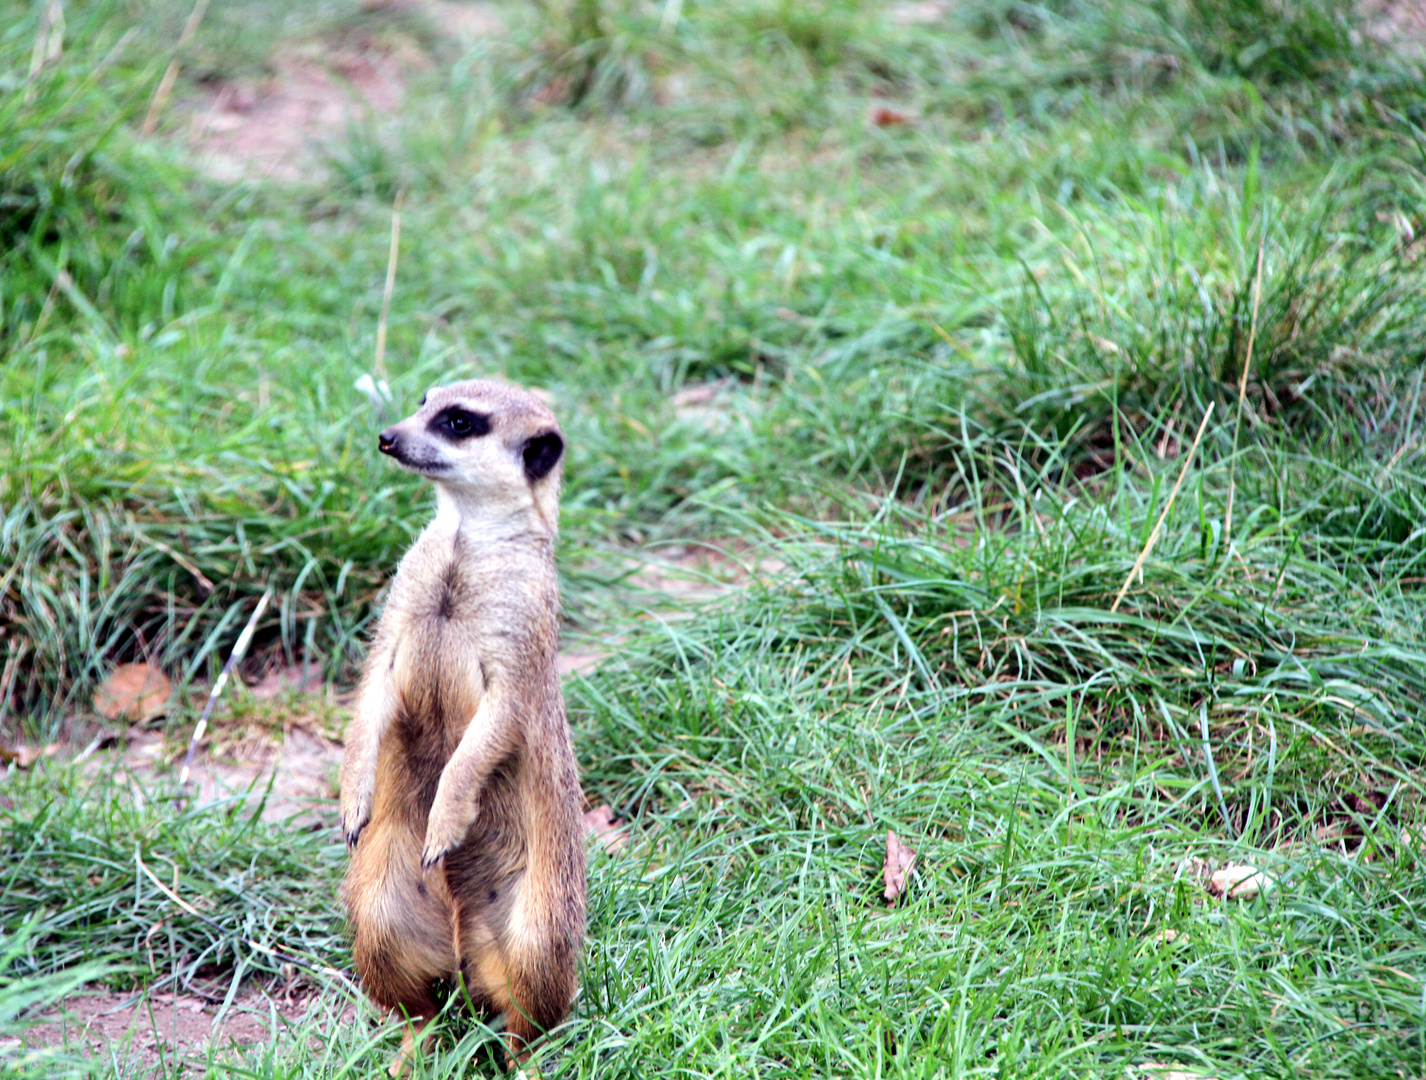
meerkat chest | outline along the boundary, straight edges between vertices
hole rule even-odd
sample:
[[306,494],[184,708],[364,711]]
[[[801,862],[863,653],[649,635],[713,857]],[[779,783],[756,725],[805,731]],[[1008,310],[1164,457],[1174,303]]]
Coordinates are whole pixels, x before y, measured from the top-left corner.
[[402,599],[401,630],[396,644],[393,666],[404,713],[433,733],[439,731],[446,739],[457,739],[476,711],[485,688],[485,657],[491,646],[479,576],[453,559],[441,562],[422,588],[410,590]]

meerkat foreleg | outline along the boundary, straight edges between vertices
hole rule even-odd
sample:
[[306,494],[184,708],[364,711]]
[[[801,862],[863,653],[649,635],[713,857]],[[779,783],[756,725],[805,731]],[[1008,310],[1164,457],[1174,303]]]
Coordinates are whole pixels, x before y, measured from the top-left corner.
[[460,843],[478,814],[478,794],[494,767],[510,752],[517,727],[510,714],[510,704],[498,690],[488,689],[475,714],[442,772],[429,814],[422,856],[422,868],[429,869]]
[[349,848],[355,847],[362,830],[369,821],[373,802],[381,741],[395,714],[397,705],[395,681],[391,672],[392,650],[386,647],[373,658],[362,684],[356,711],[347,731],[340,778],[340,806],[342,833]]

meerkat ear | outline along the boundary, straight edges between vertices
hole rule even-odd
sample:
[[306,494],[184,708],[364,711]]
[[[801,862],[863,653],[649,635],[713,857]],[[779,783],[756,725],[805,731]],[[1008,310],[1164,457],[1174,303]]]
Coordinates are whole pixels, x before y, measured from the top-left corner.
[[549,431],[529,438],[524,445],[522,453],[525,473],[529,482],[533,483],[545,477],[560,460],[564,446],[562,438],[557,432]]

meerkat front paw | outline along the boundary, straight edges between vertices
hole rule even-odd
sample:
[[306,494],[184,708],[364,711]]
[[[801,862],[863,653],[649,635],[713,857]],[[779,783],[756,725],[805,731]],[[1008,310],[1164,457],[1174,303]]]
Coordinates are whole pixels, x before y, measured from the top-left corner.
[[347,840],[347,849],[352,849],[361,837],[362,831],[371,820],[371,806],[365,805],[360,809],[356,809],[342,815],[342,839]]
[[361,833],[370,820],[370,798],[355,800],[351,806],[343,808],[341,814],[341,828],[343,837],[349,849],[353,849],[357,846]]
[[453,800],[442,800],[439,792],[429,815],[422,855],[422,867],[427,870],[440,861],[448,853],[460,844],[475,817],[475,807],[473,803],[468,809],[455,804]]
[[342,835],[349,849],[355,849],[363,830],[370,820],[375,785],[354,779],[350,784],[344,782],[341,786],[341,799],[340,814]]
[[342,835],[349,849],[355,848],[364,827],[369,823],[374,798],[376,763],[373,756],[362,752],[362,747],[349,747],[348,756],[344,759],[340,780],[340,812]]

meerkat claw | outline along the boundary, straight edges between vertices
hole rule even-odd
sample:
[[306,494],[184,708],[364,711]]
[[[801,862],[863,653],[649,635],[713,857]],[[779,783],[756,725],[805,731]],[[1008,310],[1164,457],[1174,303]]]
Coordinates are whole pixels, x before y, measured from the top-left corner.
[[349,850],[355,849],[360,837],[370,820],[369,814],[359,814],[349,816],[343,815],[341,822],[341,829],[343,837]]

